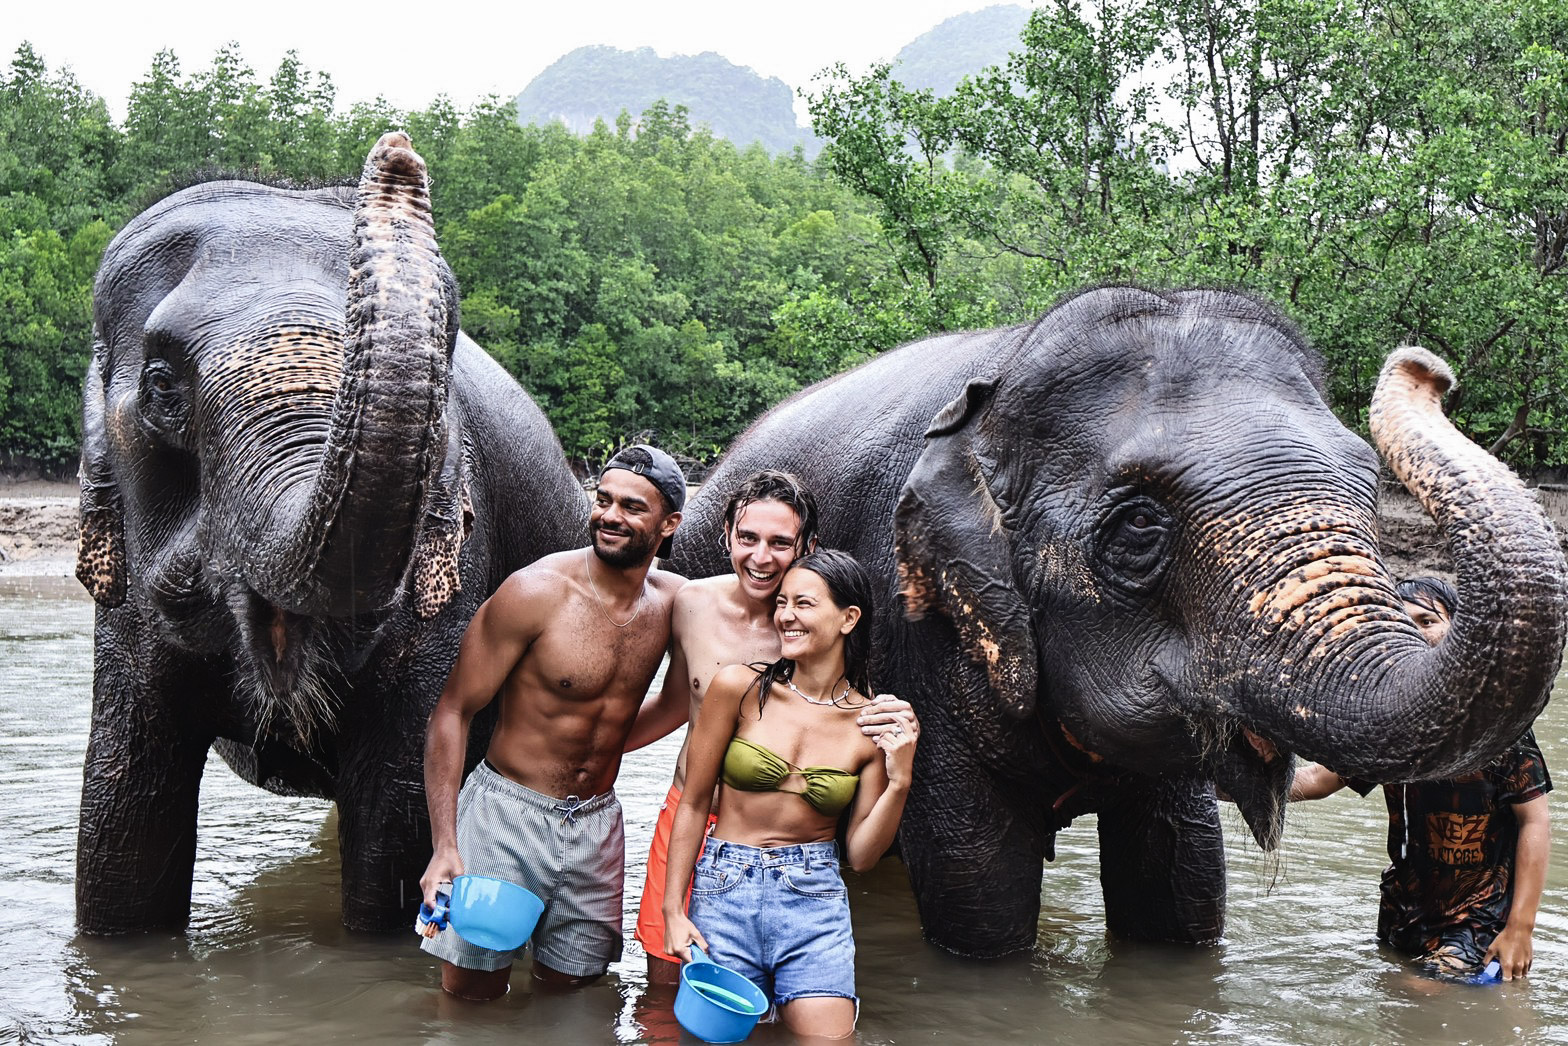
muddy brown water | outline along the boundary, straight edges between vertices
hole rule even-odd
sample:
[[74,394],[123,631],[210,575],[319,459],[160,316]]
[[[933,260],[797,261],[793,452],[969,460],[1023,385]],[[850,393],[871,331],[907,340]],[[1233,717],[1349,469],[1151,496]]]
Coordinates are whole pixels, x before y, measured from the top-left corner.
[[[204,779],[191,930],[186,934],[91,939],[74,933],[72,903],[77,807],[90,704],[92,606],[70,580],[0,577],[0,804],[6,822],[0,880],[7,910],[0,936],[0,1042],[97,1044],[365,1042],[424,1043],[685,1043],[670,1013],[670,996],[648,990],[635,944],[600,984],[564,998],[532,994],[525,978],[501,1001],[482,1008],[446,1000],[412,933],[385,937],[350,934],[338,924],[334,817],[327,802],[276,798],[244,784],[214,758]],[[1132,945],[1105,937],[1093,819],[1082,820],[1058,837],[1058,861],[1046,868],[1038,949],[1021,960],[988,964],[957,960],[922,942],[902,869],[895,859],[851,882],[862,997],[860,1043],[1447,1043],[1568,1042],[1568,824],[1555,826],[1552,869],[1539,920],[1534,973],[1525,981],[1491,987],[1447,986],[1414,977],[1373,938],[1385,823],[1382,799],[1344,794],[1293,809],[1280,855],[1260,855],[1237,816],[1226,820],[1230,886],[1228,933],[1222,945],[1198,950]],[[629,856],[626,925],[630,937],[649,834],[676,749],[670,739],[628,759],[618,788],[626,811]],[[1568,718],[1560,695],[1536,727],[1549,763],[1568,783]],[[785,1042],[775,1030],[759,1029],[752,1042]]]

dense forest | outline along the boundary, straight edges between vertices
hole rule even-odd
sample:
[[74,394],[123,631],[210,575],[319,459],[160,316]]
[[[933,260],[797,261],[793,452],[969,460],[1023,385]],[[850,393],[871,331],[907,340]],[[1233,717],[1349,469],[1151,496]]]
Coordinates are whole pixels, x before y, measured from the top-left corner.
[[1060,0],[1035,9],[1007,63],[964,80],[948,95],[902,86],[895,68],[827,72],[809,98],[822,155],[739,147],[692,126],[685,109],[660,102],[577,137],[560,126],[520,125],[513,105],[492,98],[463,109],[444,98],[405,113],[378,101],[339,108],[330,77],[288,58],[261,80],[232,45],[190,74],[166,52],[134,87],[122,126],[95,97],[24,44],[0,78],[0,295],[8,322],[0,331],[0,453],[60,467],[76,454],[76,396],[91,346],[90,285],[97,258],[113,232],[150,199],[198,171],[224,169],[303,183],[349,177],[381,130],[405,127],[430,163],[439,236],[462,284],[464,327],[536,395],[574,458],[588,465],[623,439],[645,432],[693,459],[710,460],[754,414],[796,388],[925,332],[1025,321],[1084,283],[1219,284],[1251,290],[1285,307],[1326,355],[1334,409],[1359,428],[1381,358],[1393,344],[1417,340],[1449,359],[1462,382],[1447,404],[1462,429],[1521,468],[1568,464],[1568,296],[1568,7],[1555,0],[1412,0],[1327,4],[1314,0],[1249,0],[1221,7],[1178,0]]
[[491,99],[462,111],[442,97],[420,112],[399,112],[380,102],[336,109],[332,81],[288,56],[268,79],[260,80],[231,45],[208,66],[185,75],[175,54],[162,53],[132,90],[123,128],[110,121],[105,105],[24,44],[0,79],[0,289],[10,323],[0,330],[0,450],[12,457],[67,468],[77,452],[79,387],[91,351],[90,282],[101,251],[118,227],[169,188],[218,171],[303,185],[355,177],[371,144],[386,128],[405,127],[428,162],[439,237],[461,284],[463,325],[548,409],[564,445],[580,462],[599,460],[629,436],[645,432],[690,458],[709,461],[754,414],[799,387],[866,357],[872,349],[818,337],[815,314],[795,317],[802,301],[896,278],[870,203],[796,153],[773,157],[758,145],[742,149],[690,127],[684,109],[660,104],[579,137],[558,125],[520,126],[512,105]]

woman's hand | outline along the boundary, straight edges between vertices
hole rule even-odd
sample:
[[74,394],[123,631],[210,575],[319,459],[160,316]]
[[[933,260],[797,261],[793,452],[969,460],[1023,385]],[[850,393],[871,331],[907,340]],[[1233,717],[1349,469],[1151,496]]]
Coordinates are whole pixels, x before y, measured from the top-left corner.
[[911,704],[891,694],[877,694],[871,702],[859,713],[858,722],[863,733],[874,740],[884,732],[918,734],[918,723]]
[[858,719],[862,731],[883,753],[883,765],[879,766],[874,759],[865,764],[846,835],[847,857],[852,868],[863,872],[874,866],[893,842],[912,782],[914,754],[921,726],[911,706],[890,694],[879,694],[860,713]]
[[671,916],[667,915],[666,920],[664,949],[666,954],[675,956],[682,961],[691,961],[690,947],[694,942],[705,951],[709,948],[706,940],[687,916],[683,915]]
[[907,788],[911,781],[914,750],[918,740],[920,729],[918,720],[910,704],[890,694],[878,694],[870,705],[860,713],[858,720],[863,733],[870,737],[884,753],[889,783],[895,786]]

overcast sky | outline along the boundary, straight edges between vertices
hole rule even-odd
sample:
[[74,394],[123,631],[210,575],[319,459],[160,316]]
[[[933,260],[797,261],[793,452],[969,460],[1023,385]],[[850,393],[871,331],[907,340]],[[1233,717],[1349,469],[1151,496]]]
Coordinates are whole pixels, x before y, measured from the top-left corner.
[[129,2],[125,0],[15,0],[0,19],[5,64],[22,41],[30,41],[52,70],[68,65],[80,83],[106,99],[116,119],[123,119],[129,87],[144,77],[157,50],[172,49],[186,74],[206,67],[219,47],[232,40],[264,83],[287,50],[294,49],[308,69],[332,76],[340,108],[381,95],[399,108],[421,108],[442,92],[463,107],[491,93],[511,98],[556,58],[581,45],[650,46],[663,55],[716,51],[735,63],[801,88],[822,68],[841,60],[857,71],[878,60],[890,59],[905,43],[953,14],[980,9],[999,0],[789,0],[767,4],[744,0],[561,0],[510,4],[453,0],[423,3],[389,0],[369,4],[330,0],[255,0],[248,2]]

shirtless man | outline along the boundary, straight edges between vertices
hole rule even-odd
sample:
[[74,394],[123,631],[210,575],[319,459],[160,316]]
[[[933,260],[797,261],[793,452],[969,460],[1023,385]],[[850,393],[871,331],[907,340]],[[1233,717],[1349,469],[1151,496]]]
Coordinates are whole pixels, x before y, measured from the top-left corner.
[[[753,475],[730,497],[724,512],[724,538],[733,569],[730,574],[690,581],[676,595],[672,619],[671,658],[660,693],[646,701],[627,742],[628,752],[657,740],[689,721],[694,722],[711,680],[723,666],[736,663],[770,662],[780,657],[780,641],[774,623],[775,603],[783,575],[795,558],[811,550],[816,544],[817,510],[813,496],[790,474],[768,470]],[[674,817],[684,786],[687,750],[683,742],[668,795],[661,808],[649,854],[647,874],[635,936],[647,952],[650,983],[677,983],[680,962],[664,952],[663,898],[667,850]],[[871,736],[891,727],[911,706],[881,695],[877,707],[861,716],[862,730]]]
[[[680,469],[666,453],[640,444],[620,451],[603,469],[589,523],[591,546],[552,554],[516,572],[480,607],[464,635],[455,664],[428,724],[424,771],[434,853],[421,882],[426,903],[434,902],[438,885],[466,872],[518,882],[546,900],[547,910],[533,933],[533,977],[547,987],[575,987],[600,977],[621,952],[624,839],[621,809],[613,790],[628,734],[669,641],[671,607],[684,578],[649,567],[679,525],[686,492]],[[516,952],[498,952],[471,945],[454,932],[430,933],[421,947],[442,959],[442,989],[461,998],[486,1001],[505,993]],[[462,781],[471,718],[499,695],[499,717],[485,759]]]

